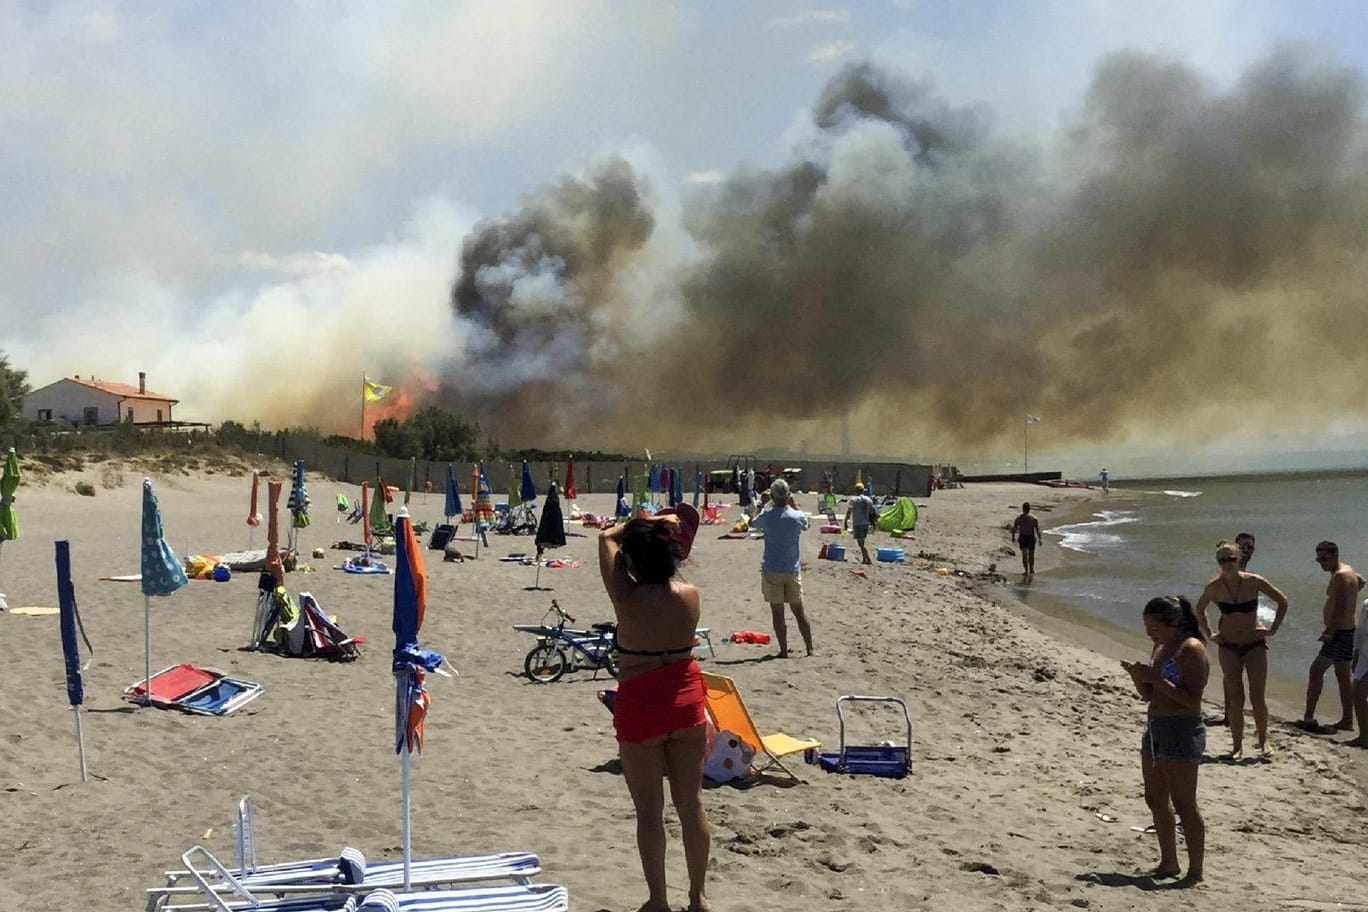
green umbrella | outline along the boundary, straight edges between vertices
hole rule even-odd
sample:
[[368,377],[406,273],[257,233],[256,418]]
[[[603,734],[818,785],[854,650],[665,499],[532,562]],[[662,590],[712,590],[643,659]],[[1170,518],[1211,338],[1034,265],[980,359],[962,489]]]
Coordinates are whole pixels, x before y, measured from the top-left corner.
[[[0,548],[6,540],[19,538],[17,514],[13,505],[15,492],[20,480],[20,472],[18,460],[14,448],[10,448],[2,470],[0,470]],[[0,609],[6,608],[2,593],[0,594]]]
[[0,542],[19,538],[17,515],[13,505],[15,492],[20,482],[20,468],[15,449],[10,448],[0,475]]
[[509,477],[507,499],[507,504],[510,509],[521,504],[522,500],[519,494],[518,478],[513,467],[510,463],[509,470]]
[[392,502],[392,497],[382,477],[377,477],[376,487],[371,497],[368,520],[373,534],[389,534],[391,530],[391,524],[388,514],[387,504]]

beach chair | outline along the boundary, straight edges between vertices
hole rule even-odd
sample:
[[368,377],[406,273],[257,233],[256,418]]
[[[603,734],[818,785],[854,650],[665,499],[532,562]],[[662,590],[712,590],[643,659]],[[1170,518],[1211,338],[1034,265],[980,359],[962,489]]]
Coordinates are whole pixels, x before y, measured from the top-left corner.
[[[385,888],[369,889],[365,894],[336,892],[272,899],[259,898],[203,847],[196,845],[182,855],[182,861],[198,889],[195,903],[163,907],[184,910],[213,910],[217,912],[354,912],[359,909],[380,912],[568,912],[568,891],[562,886],[554,884],[487,885],[458,889],[393,892]],[[275,887],[258,888],[263,893],[273,892]]]
[[264,693],[264,686],[258,683],[231,677],[219,669],[184,663],[166,667],[152,676],[150,681],[138,681],[123,690],[125,698],[141,703],[150,688],[149,703],[162,708],[174,708],[191,713],[223,716],[235,711]]
[[709,717],[717,730],[733,732],[755,748],[757,760],[763,754],[766,760],[763,766],[757,765],[754,773],[759,774],[776,767],[796,782],[802,781],[782,763],[780,758],[820,747],[819,740],[797,738],[781,732],[762,736],[757,729],[733,679],[719,674],[702,672],[706,688],[706,706]]
[[[250,795],[239,800],[236,833],[237,867],[228,872],[247,889],[278,896],[331,892],[356,894],[380,888],[400,887],[404,884],[403,861],[367,861],[359,850],[347,847],[337,856],[265,865],[258,864],[254,824],[254,807]],[[526,886],[541,870],[538,855],[525,852],[508,852],[411,859],[409,883],[415,888],[426,889],[443,885],[503,880]],[[164,905],[170,898],[200,892],[200,885],[182,883],[193,876],[188,869],[165,871],[166,886],[148,889],[148,910],[181,907]],[[228,891],[227,880],[210,883],[219,893]]]

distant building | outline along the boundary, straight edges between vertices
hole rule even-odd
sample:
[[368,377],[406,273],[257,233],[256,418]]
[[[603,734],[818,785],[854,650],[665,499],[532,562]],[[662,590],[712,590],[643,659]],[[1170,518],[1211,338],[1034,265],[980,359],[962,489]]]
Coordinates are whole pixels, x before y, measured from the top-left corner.
[[76,376],[65,378],[33,391],[23,399],[22,415],[26,418],[63,427],[107,426],[119,423],[146,424],[171,423],[172,407],[180,401],[147,389],[145,372],[139,372],[137,386]]

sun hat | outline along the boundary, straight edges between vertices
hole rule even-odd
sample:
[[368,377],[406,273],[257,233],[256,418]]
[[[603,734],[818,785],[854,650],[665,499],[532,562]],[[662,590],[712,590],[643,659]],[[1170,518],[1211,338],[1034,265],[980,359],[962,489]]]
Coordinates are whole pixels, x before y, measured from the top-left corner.
[[863,482],[856,482],[854,487],[858,491],[864,490],[864,486]]

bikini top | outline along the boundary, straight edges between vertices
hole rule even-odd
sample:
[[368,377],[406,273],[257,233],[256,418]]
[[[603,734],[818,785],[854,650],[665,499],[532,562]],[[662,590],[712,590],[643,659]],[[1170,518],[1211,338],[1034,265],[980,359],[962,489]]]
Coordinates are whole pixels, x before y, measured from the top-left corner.
[[1218,607],[1222,615],[1252,613],[1256,611],[1259,599],[1255,598],[1244,602],[1233,603],[1217,602]]
[[1160,674],[1162,678],[1176,685],[1180,682],[1181,675],[1176,662],[1176,656],[1172,656],[1163,663],[1160,669]]

